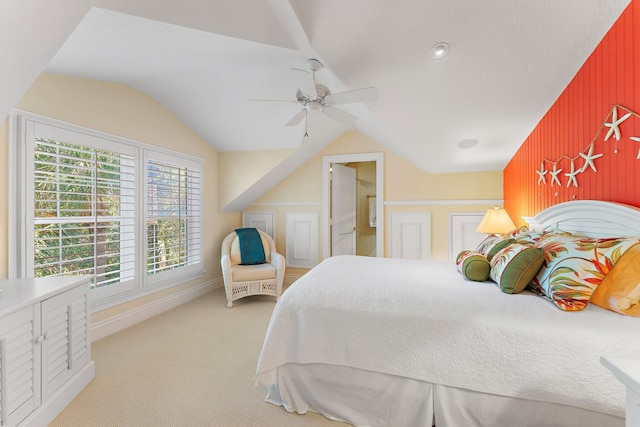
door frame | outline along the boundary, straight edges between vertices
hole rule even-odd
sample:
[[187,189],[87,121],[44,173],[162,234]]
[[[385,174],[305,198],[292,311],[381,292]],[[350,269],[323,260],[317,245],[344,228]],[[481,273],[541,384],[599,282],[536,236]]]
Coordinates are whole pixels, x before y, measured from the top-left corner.
[[330,258],[330,228],[329,224],[330,216],[330,172],[331,164],[336,163],[367,162],[376,162],[376,257],[384,257],[384,175],[383,152],[373,152],[371,153],[360,153],[323,156],[322,161],[322,259]]

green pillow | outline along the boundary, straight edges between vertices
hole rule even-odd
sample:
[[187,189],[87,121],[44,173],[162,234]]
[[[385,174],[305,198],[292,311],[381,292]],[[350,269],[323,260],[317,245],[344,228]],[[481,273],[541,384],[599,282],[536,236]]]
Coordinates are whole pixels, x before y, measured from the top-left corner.
[[544,261],[544,251],[538,248],[524,245],[517,243],[512,243],[494,256],[491,261],[490,278],[498,284],[500,288],[504,293],[511,294],[522,292],[525,288],[534,278],[542,266]]
[[489,276],[491,265],[484,255],[475,251],[466,250],[461,252],[456,258],[456,265],[457,269],[463,276],[466,279],[474,281],[486,281]]

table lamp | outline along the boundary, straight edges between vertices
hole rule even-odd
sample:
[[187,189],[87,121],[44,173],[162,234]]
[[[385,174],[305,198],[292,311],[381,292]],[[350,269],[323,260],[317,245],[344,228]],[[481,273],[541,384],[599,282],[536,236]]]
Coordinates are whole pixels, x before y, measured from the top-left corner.
[[516,228],[516,227],[505,209],[496,207],[488,210],[476,230],[481,233],[490,234],[504,234],[509,232]]

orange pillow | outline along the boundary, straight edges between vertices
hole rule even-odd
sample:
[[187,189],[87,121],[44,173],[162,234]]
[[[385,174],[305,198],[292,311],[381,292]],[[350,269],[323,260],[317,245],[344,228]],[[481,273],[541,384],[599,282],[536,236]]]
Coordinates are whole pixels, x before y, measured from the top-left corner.
[[640,244],[636,244],[626,251],[597,287],[592,296],[590,302],[602,307],[624,315],[635,316],[640,316]]

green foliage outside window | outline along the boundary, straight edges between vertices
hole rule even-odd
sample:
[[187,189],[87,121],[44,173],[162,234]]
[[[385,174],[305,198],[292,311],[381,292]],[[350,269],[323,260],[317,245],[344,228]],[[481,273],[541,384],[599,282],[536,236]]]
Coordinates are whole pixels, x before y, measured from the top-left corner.
[[119,281],[120,273],[121,225],[120,221],[122,196],[121,159],[118,154],[36,137],[34,151],[34,277],[57,275],[86,274],[96,275],[96,286],[102,286]]

